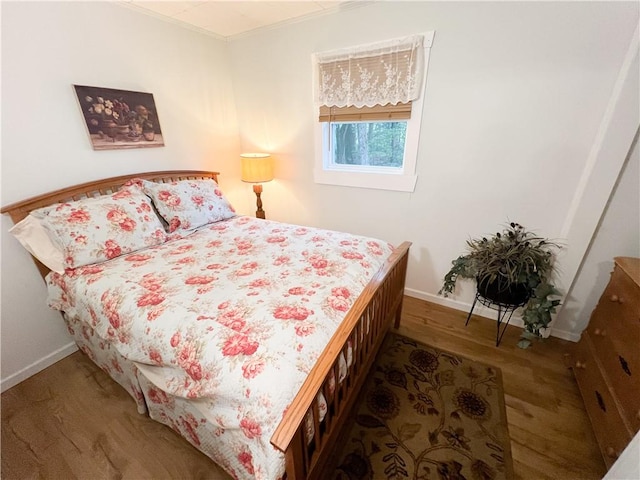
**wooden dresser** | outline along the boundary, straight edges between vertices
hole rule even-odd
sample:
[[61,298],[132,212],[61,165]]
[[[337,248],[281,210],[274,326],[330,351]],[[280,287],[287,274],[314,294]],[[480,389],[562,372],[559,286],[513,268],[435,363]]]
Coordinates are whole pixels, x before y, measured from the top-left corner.
[[582,334],[580,341],[567,357],[573,370],[607,468],[611,466],[640,428],[640,258],[617,257],[610,281],[592,314],[588,326]]

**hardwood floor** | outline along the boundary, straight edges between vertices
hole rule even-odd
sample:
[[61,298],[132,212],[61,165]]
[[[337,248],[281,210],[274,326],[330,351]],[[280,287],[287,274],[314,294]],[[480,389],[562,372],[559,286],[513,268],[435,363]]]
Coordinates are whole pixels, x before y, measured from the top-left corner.
[[[138,413],[135,404],[125,391],[82,354],[77,352],[2,394],[1,478],[6,480],[41,479],[229,479],[224,472],[170,429]],[[475,315],[465,329],[466,313],[405,296],[403,319],[399,332],[439,348],[499,367],[502,371],[515,475],[517,479],[599,479],[605,474],[605,468],[572,373],[563,365],[563,353],[570,343],[554,338],[535,343],[531,349],[521,350],[516,345],[520,330],[510,326],[499,347],[495,348],[495,322]]]
[[555,338],[535,342],[528,350],[521,350],[516,344],[521,332],[519,328],[509,326],[498,348],[495,347],[496,322],[474,315],[467,326],[463,326],[468,314],[405,296],[402,322],[399,332],[445,350],[496,366],[502,370],[509,432],[516,479],[601,479],[605,472],[605,467],[586,413],[585,408],[572,372],[564,366],[563,357],[567,347],[574,344]]

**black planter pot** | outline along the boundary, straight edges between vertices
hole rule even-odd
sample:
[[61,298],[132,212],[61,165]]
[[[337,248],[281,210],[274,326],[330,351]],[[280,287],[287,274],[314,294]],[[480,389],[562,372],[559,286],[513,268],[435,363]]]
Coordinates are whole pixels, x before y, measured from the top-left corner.
[[514,306],[524,305],[530,297],[529,290],[526,284],[512,284],[500,277],[491,282],[488,278],[481,279],[477,277],[477,292],[483,297],[495,303],[503,305]]

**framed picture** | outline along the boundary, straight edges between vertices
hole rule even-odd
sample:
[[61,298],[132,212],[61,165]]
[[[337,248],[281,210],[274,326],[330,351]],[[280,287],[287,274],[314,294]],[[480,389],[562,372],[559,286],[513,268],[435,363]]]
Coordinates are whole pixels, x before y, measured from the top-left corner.
[[74,85],[78,100],[86,125],[92,146],[94,150],[121,149],[152,147],[162,147],[164,143],[153,95],[149,93],[112,89],[108,88]]

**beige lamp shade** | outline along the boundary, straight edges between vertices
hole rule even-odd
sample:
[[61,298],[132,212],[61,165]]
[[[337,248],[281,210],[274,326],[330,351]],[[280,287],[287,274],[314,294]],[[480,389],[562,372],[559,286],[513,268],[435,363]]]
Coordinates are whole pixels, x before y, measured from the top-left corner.
[[241,159],[241,180],[245,182],[254,183],[263,183],[273,180],[273,160],[269,153],[244,153],[240,155]]

